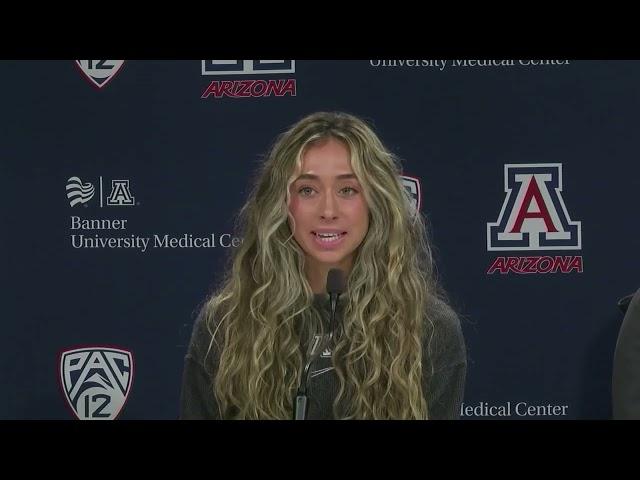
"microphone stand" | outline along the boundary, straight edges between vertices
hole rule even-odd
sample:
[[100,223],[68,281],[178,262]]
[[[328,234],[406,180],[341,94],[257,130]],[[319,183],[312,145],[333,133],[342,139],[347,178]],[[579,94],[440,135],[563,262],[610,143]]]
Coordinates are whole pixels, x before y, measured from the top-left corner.
[[294,403],[294,420],[306,420],[308,411],[308,397],[307,393],[311,366],[324,350],[325,351],[333,339],[335,320],[335,316],[337,304],[340,293],[330,293],[330,306],[331,310],[330,323],[330,331],[328,336],[323,335],[322,341],[318,343],[315,347],[310,350],[302,375],[301,383],[297,391]]

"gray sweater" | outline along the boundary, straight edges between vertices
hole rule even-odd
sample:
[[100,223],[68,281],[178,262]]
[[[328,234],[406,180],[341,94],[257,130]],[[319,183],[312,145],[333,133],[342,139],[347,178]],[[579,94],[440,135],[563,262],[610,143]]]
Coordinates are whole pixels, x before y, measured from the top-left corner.
[[[460,415],[460,408],[463,397],[467,362],[465,344],[457,315],[444,302],[435,302],[432,312],[435,323],[435,332],[429,349],[424,344],[423,351],[423,360],[427,366],[433,363],[433,375],[430,368],[423,368],[423,387],[426,397],[430,419],[457,419]],[[213,380],[217,367],[214,355],[206,355],[211,340],[211,336],[200,314],[194,325],[191,341],[184,360],[180,412],[180,419],[220,419],[220,414],[212,389]],[[309,385],[309,396],[308,419],[333,419],[333,403],[338,390],[338,379],[333,367],[330,352],[325,352],[312,364]],[[316,294],[314,304],[326,321],[330,314],[328,294]],[[338,305],[336,316],[338,321],[344,302],[343,296]]]
[[613,420],[619,420],[640,419],[640,288],[633,297],[629,305],[620,328],[614,353],[614,358],[612,380],[612,396]]

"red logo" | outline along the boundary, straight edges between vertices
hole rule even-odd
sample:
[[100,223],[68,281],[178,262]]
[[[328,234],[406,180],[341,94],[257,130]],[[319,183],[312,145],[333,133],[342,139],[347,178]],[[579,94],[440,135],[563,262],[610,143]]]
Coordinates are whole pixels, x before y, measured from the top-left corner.
[[263,97],[272,96],[281,97],[287,95],[296,96],[296,83],[295,79],[282,79],[278,80],[247,80],[225,81],[212,81],[207,87],[203,93],[201,98],[205,99],[210,97],[219,98],[227,96],[232,98],[255,97]]

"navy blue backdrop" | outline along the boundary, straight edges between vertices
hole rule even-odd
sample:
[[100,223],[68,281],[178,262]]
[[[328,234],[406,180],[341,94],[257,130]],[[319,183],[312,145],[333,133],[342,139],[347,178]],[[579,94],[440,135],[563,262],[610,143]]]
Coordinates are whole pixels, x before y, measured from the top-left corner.
[[2,61],[1,189],[4,326],[0,351],[0,375],[6,392],[0,398],[0,417],[8,419],[58,419],[77,418],[168,419],[177,418],[182,361],[196,309],[216,282],[235,241],[234,218],[248,193],[255,168],[277,134],[305,115],[320,110],[345,110],[369,120],[389,148],[403,159],[404,174],[420,181],[421,207],[431,227],[441,279],[462,319],[470,359],[462,418],[610,418],[612,356],[621,317],[615,301],[638,288],[638,224],[636,220],[640,167],[637,163],[640,62],[544,60],[166,61]]

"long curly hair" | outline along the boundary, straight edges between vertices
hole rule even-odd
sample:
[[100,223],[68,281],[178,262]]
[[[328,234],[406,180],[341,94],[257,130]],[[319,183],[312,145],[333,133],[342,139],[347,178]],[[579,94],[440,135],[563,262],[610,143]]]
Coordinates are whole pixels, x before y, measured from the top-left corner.
[[207,353],[215,355],[217,368],[211,394],[215,396],[223,418],[250,419],[292,419],[293,399],[302,374],[304,363],[301,341],[323,325],[320,312],[313,306],[314,294],[305,275],[305,253],[294,239],[289,211],[290,187],[302,165],[302,157],[309,146],[331,137],[343,142],[349,149],[352,168],[360,183],[369,209],[369,230],[355,254],[353,267],[347,278],[345,295],[340,299],[343,310],[342,332],[331,356],[340,385],[332,408],[336,419],[427,419],[428,415],[422,379],[429,362],[423,362],[423,342],[428,344],[433,333],[430,304],[441,295],[435,277],[431,249],[423,216],[412,205],[402,185],[400,160],[388,151],[367,123],[350,114],[320,112],[305,117],[279,136],[262,165],[248,199],[237,217],[236,227],[244,241],[231,255],[221,282],[204,304],[203,312],[212,340]]

